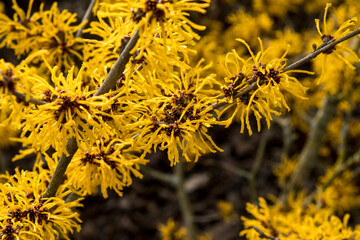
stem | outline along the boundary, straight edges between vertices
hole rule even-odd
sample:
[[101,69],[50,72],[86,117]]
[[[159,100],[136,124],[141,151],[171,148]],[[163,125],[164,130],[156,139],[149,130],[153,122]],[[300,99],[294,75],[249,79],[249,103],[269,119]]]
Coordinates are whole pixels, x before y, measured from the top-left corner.
[[4,173],[6,170],[6,166],[7,160],[4,154],[2,149],[0,147],[0,173]]
[[265,234],[262,230],[261,232],[261,229],[256,226],[252,226],[252,228],[260,235],[257,237],[264,239],[276,240],[280,240],[279,238],[270,236]]
[[68,151],[69,155],[67,156],[63,153],[56,167],[48,187],[47,187],[46,191],[43,198],[47,198],[54,197],[59,187],[63,181],[63,177],[70,162],[73,156],[77,150],[78,148],[75,138],[70,138],[67,143],[66,148],[67,152]]
[[249,180],[250,190],[251,201],[253,202],[255,201],[257,197],[256,184],[256,177],[257,175],[263,160],[266,147],[268,141],[269,131],[264,131],[262,134],[259,145],[257,151],[254,163],[253,164],[251,172],[251,176]]
[[220,167],[221,167],[226,170],[238,176],[249,180],[251,177],[251,173],[241,168],[239,168],[235,166],[225,162],[220,162]]
[[[32,103],[36,105],[43,105],[47,103],[48,102],[43,101],[38,99],[30,98],[28,102]],[[16,91],[14,91],[13,94],[17,98],[25,102],[26,97],[25,94],[20,93]]]
[[184,186],[184,172],[182,160],[180,159],[179,163],[175,166],[175,175],[177,179],[177,194],[183,218],[184,218],[185,223],[187,230],[187,235],[189,240],[196,240],[196,228],[195,228],[193,211],[192,209],[190,200]]
[[[91,1],[83,17],[81,22],[89,21],[90,17],[91,19],[92,12],[92,8],[94,7],[96,0],[91,0]],[[86,24],[84,24],[84,25],[80,27],[76,33],[75,37],[78,38],[80,38],[82,35],[83,29],[85,28]]]
[[147,174],[155,179],[171,185],[176,187],[177,185],[177,177],[172,174],[164,173],[160,171],[154,169],[145,165],[140,169],[146,174]]
[[[234,99],[238,98],[252,91],[257,89],[258,88],[257,83],[258,82],[253,82],[251,85],[241,91],[237,93],[233,96]],[[223,102],[219,103],[215,103],[209,106],[209,107],[213,107],[213,109],[216,109],[221,107],[227,104],[226,102]],[[223,98],[225,98],[224,96]]]
[[288,193],[289,193],[299,184],[308,178],[309,174],[317,160],[318,151],[321,145],[323,136],[325,135],[327,128],[329,122],[335,113],[338,104],[340,100],[339,96],[334,96],[328,95],[323,102],[323,108],[319,109],[314,119],[313,119],[305,145],[300,154],[299,158],[299,162],[295,171],[291,177],[289,183],[285,186],[282,198],[284,200]]
[[[289,117],[283,118],[278,117],[280,118],[275,118],[274,121],[275,121],[281,126],[282,130],[282,134],[283,144],[281,158],[284,159],[288,157],[290,153],[290,149],[296,137],[295,133],[293,131]],[[303,113],[299,114],[302,115],[303,115]]]
[[339,145],[337,153],[338,155],[336,163],[342,163],[344,160],[346,156],[346,150],[347,146],[346,143],[346,139],[348,135],[349,131],[349,123],[351,118],[352,112],[350,99],[349,102],[350,108],[346,113],[345,111],[344,116],[343,123],[341,129],[339,141]]
[[218,162],[217,160],[215,163],[215,161],[211,159],[207,159],[207,163],[205,160],[204,162],[205,166],[210,166],[218,168],[219,167],[225,170],[234,174],[239,177],[244,178],[248,180],[251,178],[251,173],[241,168],[239,168],[230,163],[223,161]]
[[135,46],[139,38],[139,29],[137,29],[135,33],[130,40],[123,51],[122,52],[104,81],[100,87],[94,95],[94,96],[98,96],[108,92],[113,88],[115,87],[117,81],[121,76],[124,70],[127,63],[128,63],[131,56],[130,52]]

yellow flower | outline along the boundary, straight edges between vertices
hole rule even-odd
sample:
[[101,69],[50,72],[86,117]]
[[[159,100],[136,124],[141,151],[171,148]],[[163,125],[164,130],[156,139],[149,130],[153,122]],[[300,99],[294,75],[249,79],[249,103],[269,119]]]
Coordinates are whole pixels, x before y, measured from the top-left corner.
[[[114,134],[112,128],[107,122],[107,118],[111,118],[111,109],[116,100],[116,92],[111,92],[103,96],[93,97],[94,92],[82,87],[83,68],[80,69],[76,77],[74,77],[74,68],[70,69],[65,79],[63,74],[57,75],[57,67],[49,68],[51,73],[51,84],[44,79],[37,75],[28,76],[28,80],[32,85],[31,91],[47,103],[46,104],[35,106],[31,105],[27,108],[21,128],[22,128],[21,140],[25,145],[30,144],[43,154],[51,145],[59,154],[64,153],[68,154],[65,147],[67,140],[72,137],[75,138],[79,146],[81,141],[85,143],[89,147],[92,142],[96,140],[95,133],[101,129],[103,135],[107,137]],[[23,138],[26,134],[27,138]]]
[[[327,16],[328,10],[332,3],[328,3],[326,6],[324,15],[323,20],[323,31],[321,31],[320,24],[320,19],[315,19],[316,26],[317,30],[321,37],[322,43],[323,44],[329,43],[334,41],[350,33],[350,28],[355,25],[357,18],[355,17],[352,18],[343,23],[334,33],[331,33],[334,26],[333,22],[327,21]],[[350,69],[354,70],[355,68],[352,62],[359,62],[360,60],[356,54],[349,47],[345,46],[344,42],[335,45],[337,46],[324,52],[323,57],[321,61],[322,65],[322,73],[318,81],[319,84],[323,80],[324,74],[326,70],[325,66],[326,66],[327,57],[335,55],[332,61],[337,61],[342,60]],[[351,55],[347,58],[346,55]],[[321,48],[322,44],[318,47]]]
[[[284,71],[287,61],[286,57],[287,51],[281,57],[270,60],[267,59],[267,53],[270,49],[264,50],[261,39],[259,41],[261,50],[255,55],[245,41],[241,39],[236,39],[246,46],[251,56],[247,59],[240,57],[235,50],[227,55],[225,65],[228,77],[225,78],[226,85],[222,87],[225,98],[223,101],[231,103],[220,112],[219,116],[223,115],[227,110],[231,109],[231,113],[231,117],[226,120],[226,126],[229,126],[237,114],[240,114],[241,128],[242,133],[246,124],[250,136],[252,132],[249,119],[250,112],[253,112],[257,121],[258,132],[261,128],[260,119],[264,117],[269,129],[272,118],[271,114],[280,115],[280,111],[284,109],[290,110],[283,92],[287,92],[291,95],[302,99],[306,99],[305,94],[307,88],[303,87],[301,83],[295,78],[288,74],[292,72],[299,72],[311,74],[311,72],[300,70]],[[234,99],[237,94],[249,88],[251,84],[256,84],[251,90],[240,96]],[[230,108],[234,106],[235,110]]]
[[0,178],[5,182],[0,184],[0,237],[3,239],[17,239],[42,240],[55,239],[58,237],[64,238],[69,240],[68,234],[80,230],[80,223],[79,214],[73,211],[72,208],[81,207],[80,198],[72,202],[66,202],[62,199],[67,196],[70,192],[66,191],[62,188],[55,197],[44,199],[43,195],[49,180],[48,171],[44,169],[39,168],[33,171],[20,171],[16,168],[15,175],[0,175]]
[[123,187],[132,185],[132,175],[141,179],[143,175],[139,172],[140,164],[143,165],[149,162],[133,154],[137,148],[134,144],[130,142],[128,143],[116,138],[106,140],[103,138],[98,139],[89,150],[86,146],[80,147],[85,149],[85,151],[78,151],[73,158],[67,170],[66,174],[69,176],[68,181],[69,187],[73,189],[77,194],[84,195],[96,193],[96,187],[100,186],[102,195],[106,198],[108,197],[107,190],[109,188],[114,190],[121,197]]
[[[81,51],[82,51],[84,39],[75,37],[76,32],[83,26],[85,25],[85,22],[75,25],[77,21],[76,14],[68,12],[67,10],[60,11],[57,6],[56,2],[52,4],[51,9],[44,11],[43,8],[43,3],[40,7],[40,11],[33,15],[40,15],[36,17],[41,21],[41,26],[39,26],[38,31],[39,36],[35,36],[33,43],[30,43],[32,47],[31,51],[34,52],[41,50],[47,50],[46,58],[51,66],[57,65],[60,70],[69,70],[75,64],[75,60],[81,60],[83,59]],[[46,69],[46,65],[42,64],[43,69]]]
[[138,60],[142,58],[146,48],[151,44],[154,38],[160,38],[163,45],[168,46],[167,40],[168,38],[172,42],[176,41],[177,36],[180,36],[182,45],[194,45],[193,38],[197,39],[200,37],[191,29],[202,30],[206,28],[195,23],[188,19],[189,13],[186,11],[191,11],[205,13],[205,8],[209,6],[210,1],[206,0],[201,2],[190,0],[177,0],[173,1],[153,0],[143,0],[135,1],[127,0],[125,1],[119,1],[108,3],[103,3],[98,12],[98,16],[112,16],[124,18],[125,22],[129,21],[132,22],[132,32],[139,28],[140,30],[140,39],[139,41],[140,51],[137,56]]
[[[200,74],[210,66],[201,67],[201,61],[197,66],[189,70],[181,68],[179,73],[169,73],[168,78],[148,80],[150,85],[144,82],[144,89],[150,92],[144,96],[153,96],[149,100],[145,100],[133,107],[134,116],[140,116],[134,123],[130,125],[136,135],[136,140],[145,144],[144,155],[151,150],[152,146],[155,150],[159,144],[160,150],[167,150],[169,159],[172,166],[179,161],[179,155],[182,155],[188,161],[197,161],[200,156],[208,151],[215,152],[215,149],[222,151],[215,144],[207,133],[209,127],[218,123],[211,112],[212,108],[210,105],[216,103],[216,97],[212,97],[216,91],[210,88],[216,83],[213,74],[203,78]],[[147,89],[148,85],[153,89]]]
[[119,56],[121,50],[124,46],[124,41],[129,40],[134,33],[131,27],[131,23],[122,18],[106,17],[97,16],[98,20],[90,23],[90,27],[84,30],[84,33],[89,33],[98,37],[95,39],[85,39],[86,44],[84,46],[84,63],[87,67],[86,70],[87,74],[90,78],[94,78],[94,74],[98,75],[97,79],[94,79],[94,83],[90,83],[90,88],[98,87],[106,77],[109,71]]
[[[78,29],[85,24],[73,25],[77,20],[76,15],[64,10],[60,12],[55,2],[49,10],[43,10],[44,4],[41,4],[40,11],[31,15],[31,11],[33,0],[29,1],[29,6],[26,13],[22,10],[14,0],[13,3],[13,8],[15,11],[14,19],[11,19],[5,15],[0,13],[0,38],[3,38],[0,47],[6,47],[14,49],[16,55],[19,58],[25,54],[32,54],[42,50],[47,50],[47,61],[52,65],[58,65],[60,69],[67,70],[75,63],[75,59],[83,60],[81,54],[83,40],[80,38],[75,38],[75,34]],[[32,58],[33,63],[38,64],[39,72],[47,69],[45,64],[40,61],[41,58]]]

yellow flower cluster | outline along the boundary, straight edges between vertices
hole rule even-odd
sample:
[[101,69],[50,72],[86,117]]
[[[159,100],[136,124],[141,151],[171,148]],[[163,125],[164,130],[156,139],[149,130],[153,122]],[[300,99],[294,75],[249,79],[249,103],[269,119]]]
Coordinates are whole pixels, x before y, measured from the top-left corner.
[[107,189],[113,189],[121,197],[123,187],[132,185],[132,180],[131,175],[134,175],[135,177],[142,178],[142,174],[139,172],[140,164],[145,165],[147,161],[131,153],[136,149],[130,147],[133,143],[127,143],[119,139],[110,139],[107,141],[103,138],[98,140],[89,149],[85,146],[79,148],[85,148],[85,151],[78,151],[73,158],[67,170],[66,175],[69,176],[67,184],[76,193],[82,196],[97,193],[97,186],[100,186],[102,195],[106,198],[108,198]]
[[35,171],[19,171],[17,168],[14,175],[0,175],[1,182],[0,187],[0,235],[1,239],[27,239],[31,240],[46,239],[51,239],[55,240],[58,236],[69,240],[68,234],[80,230],[80,223],[79,214],[71,209],[82,206],[79,202],[81,198],[71,202],[65,202],[64,198],[71,192],[61,188],[55,197],[48,198],[44,198],[43,195],[49,182],[50,172],[41,168],[35,168]]
[[[19,58],[25,55],[29,55],[36,53],[40,50],[46,50],[47,61],[52,65],[58,65],[59,70],[66,70],[71,68],[75,63],[75,59],[83,60],[79,52],[82,48],[83,39],[75,37],[76,31],[85,24],[73,25],[77,22],[76,15],[64,10],[60,13],[56,1],[49,10],[44,10],[44,4],[41,4],[39,12],[31,14],[32,7],[34,0],[30,0],[27,12],[26,13],[20,8],[15,0],[13,2],[13,8],[15,12],[13,20],[0,12],[0,38],[4,38],[1,43],[0,47],[6,47],[14,49],[16,56]],[[32,60],[35,63],[39,63],[38,72],[46,70],[46,67],[38,57]]]
[[[101,131],[103,135],[107,137],[113,134],[110,126],[106,123],[105,118],[115,102],[114,93],[97,97],[93,97],[94,91],[88,91],[88,87],[83,88],[82,83],[82,68],[74,78],[74,68],[69,70],[66,77],[62,74],[57,75],[57,67],[50,69],[51,75],[51,83],[38,75],[29,76],[28,80],[31,84],[33,94],[41,98],[41,100],[45,103],[37,106],[31,105],[24,110],[24,120],[21,125],[22,131],[20,136],[25,145],[30,145],[44,154],[51,147],[61,154],[62,153],[68,154],[65,146],[68,139],[74,137],[80,147],[81,143],[82,141],[89,149],[93,141],[97,139],[96,133]],[[27,134],[27,138],[23,137]]]
[[164,84],[158,83],[155,80],[152,84],[159,87],[152,87],[147,94],[156,96],[148,100],[142,102],[133,109],[137,115],[141,116],[137,121],[132,124],[134,129],[138,129],[133,133],[137,134],[136,141],[146,143],[144,153],[145,154],[153,147],[155,151],[158,145],[160,150],[167,150],[169,159],[172,166],[178,163],[181,155],[188,161],[197,161],[200,156],[208,151],[215,152],[215,149],[221,151],[207,134],[208,128],[217,123],[216,119],[210,111],[212,110],[211,104],[215,104],[217,100],[214,95],[215,91],[210,88],[217,83],[211,74],[205,78],[201,77],[201,72],[211,66],[201,67],[201,61],[197,66],[190,70],[180,70],[179,74],[172,73],[168,82],[168,86],[164,88]]
[[129,28],[133,31],[140,28],[140,36],[142,36],[139,41],[140,50],[136,58],[137,60],[141,59],[147,47],[157,42],[156,39],[160,40],[161,45],[172,47],[178,45],[194,45],[193,38],[198,39],[199,38],[197,34],[195,34],[194,29],[199,30],[203,30],[206,28],[191,21],[188,17],[188,11],[192,11],[201,13],[205,13],[205,8],[209,6],[210,0],[203,1],[183,0],[168,1],[158,0],[145,0],[135,1],[127,0],[125,1],[113,1],[110,3],[105,2],[100,5],[100,9],[97,14],[100,17],[120,17],[130,24]]
[[226,126],[230,125],[238,113],[241,123],[241,133],[246,125],[250,136],[252,133],[249,117],[250,111],[252,111],[257,121],[257,127],[259,132],[261,127],[260,119],[264,117],[267,123],[269,129],[272,118],[272,114],[279,115],[283,109],[290,110],[283,93],[285,91],[294,96],[305,99],[305,93],[307,89],[294,77],[288,75],[292,72],[300,72],[310,74],[314,73],[302,70],[293,70],[285,71],[285,67],[287,63],[286,52],[279,58],[268,60],[266,54],[268,50],[264,50],[261,39],[259,41],[261,50],[255,55],[245,41],[241,39],[236,39],[246,46],[251,56],[250,58],[244,59],[238,55],[236,51],[227,54],[225,65],[227,76],[224,81],[226,85],[222,87],[225,97],[224,101],[230,103],[220,112],[220,116],[231,108],[231,115],[226,121]]

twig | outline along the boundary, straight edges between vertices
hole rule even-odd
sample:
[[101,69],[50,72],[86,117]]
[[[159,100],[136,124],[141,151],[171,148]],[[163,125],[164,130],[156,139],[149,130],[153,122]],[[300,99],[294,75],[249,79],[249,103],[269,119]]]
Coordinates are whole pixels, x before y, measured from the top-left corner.
[[289,156],[290,150],[292,144],[296,138],[296,134],[294,133],[290,122],[290,118],[289,117],[285,117],[279,118],[281,117],[278,117],[274,118],[275,123],[276,122],[281,126],[282,130],[283,147],[282,148],[282,159],[286,158]]
[[[31,98],[26,102],[34,103],[32,104],[38,105],[42,105],[47,104],[47,102],[37,99]],[[14,91],[13,94],[17,98],[25,102],[26,101],[26,97],[25,94],[20,93],[16,91]]]
[[130,52],[135,46],[139,38],[139,30],[138,28],[127,44],[125,48],[122,52],[104,81],[100,87],[94,95],[94,96],[98,96],[108,92],[113,88],[115,87],[117,81],[121,76],[124,70],[127,63],[128,63],[131,56]]
[[238,176],[246,179],[249,180],[251,176],[251,174],[250,172],[243,169],[237,167],[232,164],[228,163],[224,161],[216,161],[216,162],[212,159],[207,159],[207,161],[204,161],[203,165],[204,164],[208,166],[213,166],[217,167],[219,166],[225,170],[230,172]]
[[235,166],[225,162],[221,162],[220,165],[222,168],[238,176],[249,180],[251,177],[251,173],[241,168],[239,168]]
[[222,218],[219,213],[213,213],[211,214],[199,216],[194,216],[194,222],[199,223],[207,223],[215,221],[219,221]]
[[177,178],[172,174],[164,173],[144,165],[144,166],[141,167],[142,173],[143,171],[146,175],[147,174],[155,179],[171,185],[175,187],[177,186]]
[[0,173],[4,173],[6,170],[7,160],[4,154],[2,149],[0,147]]
[[276,240],[280,240],[280,238],[276,237],[274,237],[267,235],[262,231],[261,230],[261,229],[256,226],[252,226],[253,229],[258,233],[259,233],[259,237],[265,239]]
[[256,155],[252,168],[251,172],[251,176],[249,180],[250,189],[251,201],[256,201],[257,196],[256,185],[256,177],[257,175],[263,160],[266,147],[268,140],[269,135],[269,131],[267,130],[262,133],[259,145],[257,151]]
[[351,104],[349,101],[350,108],[346,113],[345,111],[343,122],[341,129],[339,140],[339,145],[337,153],[338,154],[336,163],[342,163],[344,160],[346,156],[346,139],[348,135],[349,129],[349,124],[351,117],[352,113]]
[[[233,96],[234,99],[238,98],[252,91],[257,89],[258,88],[257,83],[258,82],[253,82],[251,85],[241,91],[237,93]],[[223,102],[219,103],[215,103],[209,106],[209,107],[213,107],[213,109],[216,109],[221,107],[227,104],[226,102]],[[224,96],[222,99],[225,98]]]
[[310,127],[309,134],[306,141],[305,145],[301,152],[299,156],[299,162],[295,171],[291,177],[289,183],[285,187],[281,199],[285,201],[287,194],[293,190],[296,186],[298,184],[308,178],[309,173],[317,159],[318,151],[322,143],[322,139],[326,132],[327,126],[329,122],[335,113],[338,104],[340,100],[339,96],[328,95],[323,102],[323,108],[319,109]]
[[[177,194],[183,218],[184,218],[185,223],[187,230],[187,236],[189,240],[196,240],[196,228],[195,228],[193,211],[192,209],[190,200],[184,186],[184,172],[183,165],[181,157],[179,163],[176,164],[175,169],[175,175],[177,179]],[[181,151],[179,151],[179,152],[181,156]]]
[[[85,21],[89,21],[91,17],[92,13],[92,8],[94,7],[96,0],[91,0],[91,1],[83,17],[81,22],[84,23]],[[84,24],[84,25],[80,27],[76,33],[75,37],[78,38],[80,38],[82,35],[83,29],[85,28],[86,24]]]
[[[125,66],[128,62],[131,56],[130,52],[136,44],[139,37],[139,30],[137,30],[134,35],[126,46],[124,50],[119,57],[106,78],[103,83],[95,94],[95,96],[98,96],[108,92],[115,86],[116,82],[120,77],[125,68]],[[54,173],[52,177],[49,185],[44,195],[45,198],[51,197],[55,196],[57,190],[63,180],[63,177],[70,162],[73,156],[78,148],[75,138],[70,138],[67,142],[66,148],[70,156],[67,156],[63,153],[55,169]]]
[[66,150],[68,151],[69,155],[67,156],[63,153],[56,167],[52,177],[44,195],[44,198],[54,197],[57,191],[57,190],[63,181],[63,177],[70,162],[73,156],[77,150],[78,148],[75,138],[71,138],[67,141]]

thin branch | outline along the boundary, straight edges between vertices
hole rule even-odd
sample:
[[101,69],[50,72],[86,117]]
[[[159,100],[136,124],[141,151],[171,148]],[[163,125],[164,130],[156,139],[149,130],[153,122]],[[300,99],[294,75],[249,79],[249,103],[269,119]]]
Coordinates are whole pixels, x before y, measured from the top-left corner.
[[243,169],[235,166],[232,164],[228,163],[224,161],[215,161],[212,159],[207,159],[207,161],[204,161],[203,164],[207,165],[205,166],[219,167],[234,174],[238,176],[246,179],[249,180],[251,176],[251,174],[250,172]]
[[279,240],[281,239],[277,237],[273,237],[265,234],[261,229],[256,226],[252,226],[253,229],[258,233],[259,233],[259,238],[274,240]]
[[264,154],[266,149],[266,146],[269,138],[269,131],[267,130],[262,133],[259,145],[257,151],[256,155],[252,168],[251,172],[251,176],[249,180],[250,190],[251,200],[252,202],[256,200],[257,196],[256,185],[256,177],[259,171],[261,165],[264,158]]
[[344,113],[344,116],[340,134],[339,139],[339,146],[337,152],[337,161],[335,162],[339,163],[343,162],[346,157],[346,150],[347,146],[346,143],[346,139],[348,135],[349,131],[349,123],[351,118],[352,112],[350,99],[348,103],[349,103],[350,109]]
[[69,155],[67,156],[63,153],[56,167],[52,177],[44,195],[44,198],[54,197],[59,187],[62,183],[64,179],[63,178],[63,177],[70,162],[73,156],[77,150],[78,148],[75,138],[70,138],[67,143],[66,148],[67,152],[68,151]]
[[[34,103],[32,104],[39,105],[43,105],[48,103],[44,101],[38,99],[30,98],[27,102]],[[25,94],[20,93],[16,91],[14,91],[13,94],[17,98],[25,102],[26,102],[26,97]]]
[[[253,82],[251,85],[241,91],[237,93],[233,96],[234,99],[238,98],[252,91],[257,89],[258,88],[257,83],[258,82]],[[216,109],[221,107],[227,104],[226,102],[223,102],[219,103],[215,103],[209,106],[209,107],[213,107],[213,109]],[[225,98],[224,96],[222,99]]]
[[239,168],[231,164],[224,162],[220,162],[220,167],[221,167],[226,170],[238,176],[249,180],[251,177],[251,173],[241,168]]
[[[283,145],[281,153],[282,156],[280,157],[283,159],[288,157],[290,153],[290,149],[294,141],[297,137],[292,128],[290,121],[290,117],[275,117],[274,120],[274,122],[278,123],[281,127],[282,129],[282,133]],[[298,115],[303,115],[302,113]]]
[[[188,195],[185,189],[184,184],[185,180],[184,175],[183,163],[181,157],[179,163],[176,164],[175,169],[175,175],[177,179],[177,193],[178,199],[183,217],[184,219],[187,230],[187,236],[189,240],[196,240],[196,230],[194,222],[194,216],[190,200]],[[179,150],[180,156],[182,151],[180,151]]]
[[100,87],[94,95],[94,96],[98,96],[108,92],[113,88],[115,87],[117,81],[118,81],[122,74],[125,69],[126,64],[128,63],[131,56],[130,52],[135,46],[139,38],[139,29],[137,29],[135,33],[127,44],[125,48],[121,53],[119,57],[109,73],[104,81]]
[[4,173],[6,171],[7,159],[4,154],[3,150],[0,147],[0,173]]
[[160,181],[171,185],[175,187],[177,186],[177,178],[172,174],[164,173],[154,169],[145,165],[141,167],[142,172],[146,174],[147,174],[155,179]]
[[215,221],[218,221],[222,219],[221,215],[218,213],[213,213],[211,214],[199,216],[194,216],[194,222],[199,223],[207,223]]
[[[96,0],[91,0],[91,1],[83,17],[81,22],[84,23],[85,21],[89,21],[91,17],[92,13],[92,10],[95,4]],[[75,37],[78,38],[80,38],[82,35],[83,29],[85,28],[86,24],[84,24],[81,28],[80,27],[76,33]]]
[[323,102],[323,107],[319,109],[315,117],[312,122],[306,142],[299,156],[299,162],[295,171],[292,175],[290,180],[284,189],[281,199],[285,201],[287,194],[291,192],[294,188],[308,178],[309,174],[313,167],[317,159],[318,155],[318,151],[322,143],[322,139],[326,132],[328,124],[335,113],[338,104],[340,100],[339,96],[328,95]]

